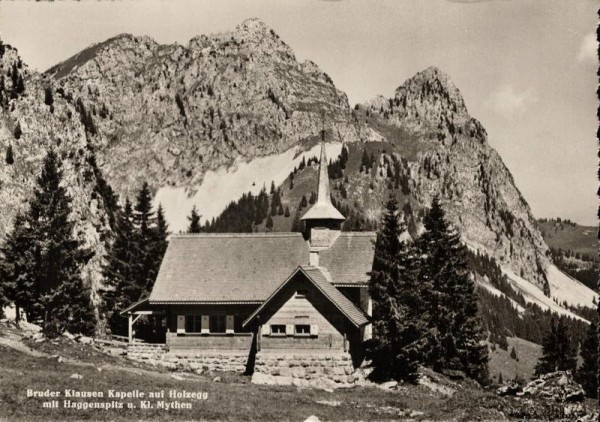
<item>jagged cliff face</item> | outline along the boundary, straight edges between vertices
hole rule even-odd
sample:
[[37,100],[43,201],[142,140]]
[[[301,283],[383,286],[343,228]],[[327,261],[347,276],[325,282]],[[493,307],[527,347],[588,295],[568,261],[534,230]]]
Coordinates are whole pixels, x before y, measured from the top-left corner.
[[321,122],[320,113],[322,109],[342,140],[356,141],[359,136],[344,93],[336,89],[329,77],[312,62],[298,63],[289,47],[271,30],[257,19],[244,21],[233,32],[193,38],[187,46],[158,44],[148,37],[120,36],[94,46],[47,71],[74,104],[79,98],[87,111],[91,112],[96,133],[92,138],[98,150],[98,160],[112,185],[123,194],[138,187],[143,179],[149,180],[154,187],[167,185],[192,187],[200,184],[205,171],[232,165],[237,159],[246,160],[285,151],[300,142],[312,142]]
[[367,123],[373,126],[391,126],[403,129],[425,146],[409,161],[411,194],[419,204],[429,204],[433,195],[439,194],[451,220],[460,230],[466,243],[475,249],[484,250],[497,259],[499,263],[543,288],[546,283],[545,270],[550,261],[547,256],[548,249],[541,235],[528,205],[515,185],[512,176],[497,153],[487,142],[487,133],[478,121],[470,117],[459,91],[444,73],[436,68],[429,68],[413,77],[397,89],[393,98],[388,100],[379,98],[366,105],[371,117]]
[[[298,63],[289,47],[261,22],[251,18],[231,32],[194,38],[186,45],[160,45],[148,37],[119,36],[89,48],[40,75],[21,65],[26,93],[5,101],[0,124],[0,159],[10,143],[15,150],[15,164],[0,167],[0,228],[5,232],[30,193],[47,147],[55,147],[65,159],[65,182],[73,198],[78,231],[98,254],[85,270],[94,287],[101,283],[100,267],[110,231],[102,197],[95,194],[97,182],[89,157],[94,152],[101,171],[121,197],[133,195],[143,181],[148,181],[154,190],[167,186],[186,188],[190,193],[200,186],[207,171],[236,166],[239,162],[286,152],[293,147],[303,152],[315,145],[321,124],[321,111],[326,111],[327,139],[344,142],[357,159],[350,162],[344,179],[333,182],[333,194],[342,203],[374,221],[378,220],[385,200],[391,192],[412,206],[407,211],[412,233],[420,231],[422,211],[438,193],[450,219],[461,232],[466,243],[497,258],[500,264],[545,290],[546,286],[547,248],[526,203],[498,154],[487,144],[487,134],[479,122],[469,116],[461,94],[444,73],[433,67],[419,73],[399,87],[392,98],[378,97],[351,110],[345,94],[312,62]],[[295,181],[295,189],[284,188],[284,203],[290,207],[292,217],[302,194],[317,171],[308,167]],[[7,48],[0,62],[3,76],[19,61],[15,50]],[[375,156],[376,165],[369,174],[360,171],[360,156],[365,149]],[[44,102],[44,87],[51,87],[54,94],[53,112]],[[395,186],[388,176],[397,170],[401,173],[402,186]],[[10,96],[11,78],[4,77],[5,98]],[[292,218],[285,223],[276,221],[276,229],[289,229]],[[13,134],[18,122],[23,130],[19,140]]]
[[[101,283],[101,269],[107,244],[110,240],[111,233],[110,222],[105,210],[104,200],[98,189],[97,168],[93,165],[92,155],[78,111],[66,100],[55,94],[51,106],[45,103],[45,88],[53,86],[53,81],[28,69],[18,56],[17,51],[9,46],[1,46],[0,52],[0,136],[0,243],[11,229],[14,217],[17,213],[26,211],[26,200],[31,196],[48,149],[53,148],[62,159],[63,183],[72,200],[72,217],[75,222],[76,235],[84,241],[85,246],[95,252],[93,258],[83,270],[84,279],[92,286],[94,303],[98,302],[97,290]],[[8,164],[5,159],[8,147],[12,147],[14,163]],[[21,79],[24,90],[18,93],[13,80]]]

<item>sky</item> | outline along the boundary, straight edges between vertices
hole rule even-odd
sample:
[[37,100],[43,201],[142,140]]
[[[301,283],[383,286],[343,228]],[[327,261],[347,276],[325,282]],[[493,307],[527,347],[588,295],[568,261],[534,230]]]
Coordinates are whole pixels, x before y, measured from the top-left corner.
[[88,46],[120,33],[150,36],[161,43],[187,43],[193,36],[231,30],[246,18],[258,17],[277,32],[294,51],[299,60],[311,59],[331,77],[338,88],[346,92],[352,106],[378,95],[393,96],[394,90],[417,72],[433,65],[447,73],[462,93],[471,116],[481,121],[488,133],[490,143],[500,154],[536,217],[555,217],[568,218],[581,224],[596,225],[597,189],[596,95],[597,45],[595,39],[598,2],[591,0],[565,1],[543,0],[257,0],[145,0],[103,1],[90,0],[78,2],[63,1],[47,2],[0,2],[0,38],[18,49],[23,60],[32,68],[43,71]]

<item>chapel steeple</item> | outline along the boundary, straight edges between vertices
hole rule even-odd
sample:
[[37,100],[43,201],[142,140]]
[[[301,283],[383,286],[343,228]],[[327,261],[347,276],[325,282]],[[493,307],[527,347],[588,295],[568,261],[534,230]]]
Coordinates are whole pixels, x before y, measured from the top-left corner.
[[321,149],[318,180],[317,202],[301,217],[301,221],[304,221],[306,232],[313,239],[312,231],[317,228],[341,231],[341,223],[346,219],[335,207],[331,202],[329,181],[328,172],[328,162],[326,157],[325,144],[325,133],[324,128],[321,132]]

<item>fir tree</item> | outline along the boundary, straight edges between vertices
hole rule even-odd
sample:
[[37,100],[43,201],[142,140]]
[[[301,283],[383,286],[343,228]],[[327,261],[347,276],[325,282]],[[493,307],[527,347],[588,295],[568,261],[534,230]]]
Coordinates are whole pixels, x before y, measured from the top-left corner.
[[277,215],[282,216],[280,215],[284,215],[284,210],[281,202],[280,201],[279,206],[277,211]]
[[[136,203],[133,214],[133,223],[136,230],[135,236],[138,250],[140,255],[134,263],[135,267],[134,274],[137,286],[142,289],[142,296],[146,293],[147,286],[151,286],[154,281],[157,265],[155,258],[154,249],[156,216],[152,208],[152,198],[149,186],[146,182],[144,182],[136,198]],[[134,300],[139,300],[141,296]]]
[[195,205],[194,205],[191,211],[191,213],[188,219],[190,223],[187,230],[188,233],[200,233],[201,231],[200,219],[201,217],[198,213]]
[[488,356],[486,345],[483,343],[484,335],[479,318],[474,283],[467,268],[467,251],[465,246],[461,244],[459,233],[450,228],[445,219],[445,215],[437,197],[434,197],[431,208],[424,218],[425,231],[418,241],[418,247],[423,258],[421,263],[420,279],[429,285],[430,289],[426,295],[430,310],[427,361],[437,372],[446,369],[463,370],[469,377],[482,381],[486,381]]
[[381,228],[377,236],[373,266],[369,292],[373,302],[373,338],[367,343],[366,356],[370,358],[375,368],[373,376],[380,379],[392,378],[415,381],[416,377],[417,364],[420,360],[423,334],[425,323],[423,316],[424,306],[421,293],[422,286],[416,282],[416,257],[414,249],[410,245],[400,241],[400,235],[406,231],[406,226],[398,219],[398,203],[394,197],[388,201]]
[[348,155],[349,157],[347,146],[344,144],[341,151],[340,158],[340,165],[341,169],[345,169],[348,161]]
[[52,89],[50,86],[46,86],[48,87],[45,87],[44,92],[45,97],[44,99],[44,103],[49,106],[52,106],[54,102],[53,96]]
[[14,162],[14,158],[12,145],[10,143],[9,146],[7,148],[5,157],[5,161],[7,165],[12,165]]
[[22,134],[22,130],[21,127],[20,122],[18,122],[14,130],[13,134],[16,140],[20,139]]
[[270,214],[269,216],[267,216],[266,224],[266,228],[270,231],[272,230],[273,226],[273,220]]
[[286,218],[290,216],[290,211],[288,206],[286,206],[285,209],[284,213],[284,217],[286,217]]
[[18,78],[16,86],[16,93],[18,94],[22,94],[25,92],[25,88],[23,79],[21,75],[19,75]]
[[363,170],[364,169],[366,173],[368,173],[369,165],[369,157],[366,150],[367,149],[363,150],[363,154],[361,158],[361,162],[359,171],[362,172]]
[[124,208],[117,213],[115,233],[115,239],[110,249],[107,259],[107,264],[103,271],[106,288],[101,292],[103,300],[101,308],[112,332],[123,336],[127,333],[128,327],[125,318],[120,316],[119,312],[125,309],[139,299],[143,292],[143,287],[136,283],[135,270],[135,264],[141,255],[136,240],[136,232],[133,222],[133,212],[131,202],[127,198]]
[[510,355],[510,357],[515,360],[518,360],[515,348],[514,347],[513,345]]
[[61,164],[56,153],[51,149],[46,156],[41,174],[37,180],[37,185],[27,213],[23,217],[16,220],[12,239],[6,246],[13,250],[4,250],[4,256],[20,252],[26,259],[17,261],[8,272],[14,287],[14,300],[25,308],[29,321],[42,322],[44,331],[47,335],[59,334],[65,330],[75,333],[93,334],[94,330],[95,318],[90,296],[90,289],[84,284],[81,274],[82,267],[88,262],[92,255],[74,235],[74,222],[70,220],[71,201],[65,189],[61,184],[62,178]]
[[300,202],[299,208],[300,210],[304,208],[308,205],[306,196],[304,195],[303,195]]
[[152,253],[154,266],[153,266],[151,274],[149,278],[150,283],[146,285],[146,290],[148,295],[152,289],[155,280],[168,245],[167,239],[169,235],[168,226],[165,218],[163,208],[161,203],[159,203],[156,214],[156,226],[153,232],[154,236],[153,237]]
[[[12,232],[8,235],[0,252],[0,277],[3,293],[7,299],[15,305],[17,324],[21,318],[21,310],[32,309],[38,298],[35,292],[34,277],[28,276],[33,269],[33,256],[31,247],[33,243],[31,228],[25,226],[25,217],[19,213],[15,218]],[[29,320],[33,315],[28,315]]]
[[582,366],[577,370],[576,379],[583,387],[588,397],[593,398],[598,398],[598,349],[599,345],[598,336],[598,326],[597,321],[593,321],[589,324],[585,339],[582,344],[580,353],[583,360]]
[[544,374],[561,370],[569,370],[574,371],[576,367],[576,350],[571,343],[568,333],[568,329],[563,318],[559,318],[557,323],[552,317],[549,329],[542,342],[543,354],[539,359],[535,368],[535,376],[539,376]]
[[499,373],[498,380],[498,384],[501,385],[504,383],[502,373]]
[[300,210],[297,210],[293,219],[291,227],[291,231],[294,232],[300,232],[302,231],[300,217]]

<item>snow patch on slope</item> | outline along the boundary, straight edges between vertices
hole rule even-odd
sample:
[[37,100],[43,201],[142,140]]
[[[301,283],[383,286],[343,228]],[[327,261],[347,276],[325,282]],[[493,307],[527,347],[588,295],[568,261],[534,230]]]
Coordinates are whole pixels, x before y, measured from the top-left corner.
[[586,306],[591,308],[595,308],[595,304],[593,302],[593,298],[597,296],[595,292],[577,280],[560,271],[555,265],[550,265],[547,270],[547,277],[549,282],[551,295],[552,297],[557,299],[559,303],[563,303],[565,300],[569,305],[576,306]]
[[550,298],[544,295],[543,291],[540,288],[509,270],[502,268],[502,272],[507,276],[512,285],[516,288],[518,292],[521,292],[528,303],[533,303],[539,306],[543,309],[550,309],[552,312],[567,316],[584,321],[586,320],[565,309],[556,303]]
[[[265,186],[269,189],[272,180],[277,185],[281,184],[289,175],[293,168],[298,166],[303,156],[307,158],[319,156],[320,144],[316,144],[312,149],[300,154],[298,145],[283,153],[254,159],[250,162],[244,162],[240,159],[231,167],[227,169],[223,168],[213,171],[208,171],[205,175],[202,183],[192,195],[190,190],[182,187],[163,187],[159,189],[154,199],[155,206],[161,203],[164,209],[166,219],[169,224],[170,231],[174,233],[186,231],[189,224],[187,218],[195,204],[203,222],[219,215],[231,201],[237,200],[245,193],[251,192],[256,195]],[[342,143],[328,143],[325,148],[328,159],[334,159],[341,153]]]

